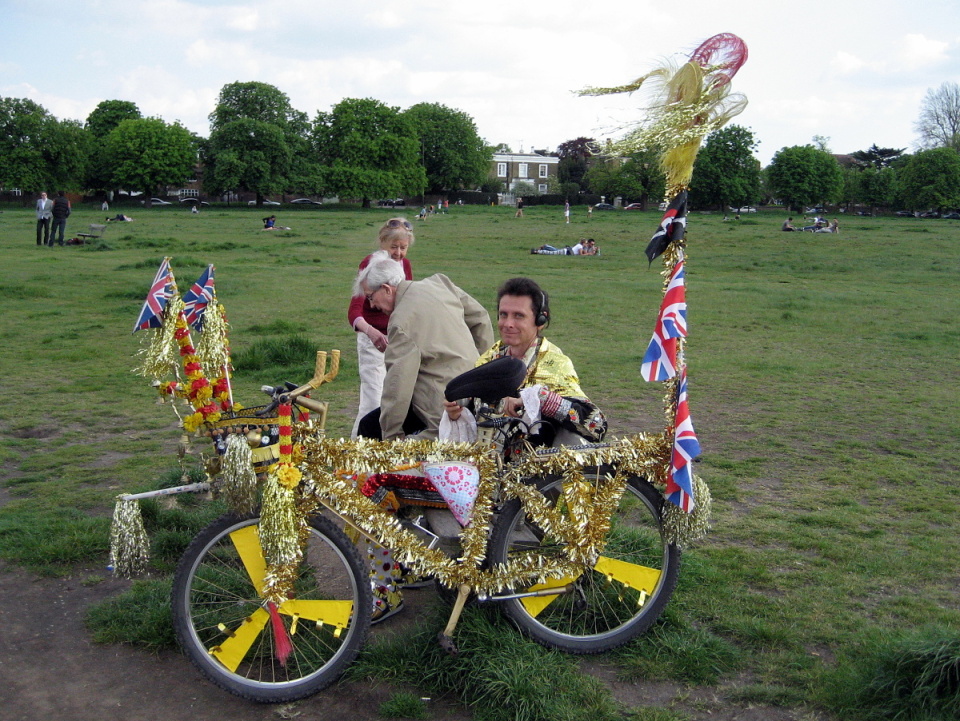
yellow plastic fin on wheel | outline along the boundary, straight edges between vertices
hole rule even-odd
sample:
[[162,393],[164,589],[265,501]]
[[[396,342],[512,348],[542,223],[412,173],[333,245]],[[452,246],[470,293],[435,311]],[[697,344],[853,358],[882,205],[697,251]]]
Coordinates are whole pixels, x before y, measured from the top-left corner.
[[266,573],[266,563],[259,539],[258,525],[252,524],[230,533],[230,537],[257,592],[261,596]]
[[[551,602],[557,598],[557,595],[546,595],[542,596],[535,596],[525,597],[520,600],[526,610],[532,617],[536,618]],[[532,592],[548,588],[562,588],[575,581],[577,577],[572,576],[568,576],[560,579],[552,579],[545,583],[537,584],[526,589],[527,592]]]
[[219,645],[208,651],[233,673],[237,668],[257,638],[263,630],[269,618],[269,613],[262,608],[258,608],[252,615],[244,620],[238,628]]
[[281,614],[294,615],[317,622],[341,628],[345,628],[349,623],[352,612],[353,602],[348,600],[313,600],[291,599],[284,602],[278,609]]
[[661,571],[649,567],[618,560],[601,555],[594,567],[597,572],[647,595],[652,595],[661,575]]

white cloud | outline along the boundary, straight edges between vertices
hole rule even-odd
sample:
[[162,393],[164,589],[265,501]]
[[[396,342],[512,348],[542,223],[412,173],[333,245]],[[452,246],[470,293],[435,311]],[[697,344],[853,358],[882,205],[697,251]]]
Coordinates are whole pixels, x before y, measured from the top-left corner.
[[922,34],[907,34],[904,38],[898,54],[901,62],[908,70],[915,70],[940,64],[948,59],[946,51],[949,46],[948,42],[931,40]]
[[862,69],[867,66],[866,62],[860,58],[846,51],[839,51],[835,54],[831,63],[835,70],[842,74],[852,74]]
[[232,29],[244,32],[255,32],[264,29],[265,24],[261,18],[260,13],[255,9],[241,9],[240,11],[230,15],[227,19],[226,26]]

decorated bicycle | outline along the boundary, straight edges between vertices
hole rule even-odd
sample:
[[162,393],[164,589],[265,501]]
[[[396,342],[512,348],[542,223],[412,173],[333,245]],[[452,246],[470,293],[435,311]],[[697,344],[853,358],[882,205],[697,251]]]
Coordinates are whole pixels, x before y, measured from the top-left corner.
[[214,683],[241,696],[263,702],[289,701],[312,694],[334,681],[355,658],[370,628],[375,580],[359,546],[388,549],[399,566],[455,595],[450,620],[437,637],[445,650],[456,654],[455,629],[466,600],[497,604],[522,631],[543,644],[575,653],[596,653],[624,644],[651,626],[665,607],[677,582],[681,547],[706,533],[710,504],[709,489],[692,471],[691,461],[700,452],[688,411],[684,340],[687,334],[684,271],[686,189],[700,140],[742,109],[742,101],[729,94],[729,80],[747,56],[739,38],[724,35],[709,39],[678,69],[656,71],[628,86],[586,92],[630,92],[646,81],[660,79],[665,95],[653,123],[628,137],[630,144],[675,139],[663,156],[671,204],[646,251],[649,260],[664,256],[664,296],[641,371],[647,380],[664,382],[667,426],[662,432],[558,448],[533,448],[529,442],[533,424],[496,413],[496,402],[517,392],[526,370],[505,358],[464,374],[448,387],[447,400],[478,394],[480,435],[475,442],[346,440],[326,437],[327,403],[310,396],[338,375],[339,351],[318,352],[314,377],[304,385],[265,387],[270,402],[244,409],[232,399],[227,317],[216,295],[212,265],[181,299],[168,258],[162,263],[134,329],[149,331],[138,368],[178,410],[185,435],[199,435],[211,443],[204,460],[208,482],[119,497],[111,536],[111,563],[119,575],[131,576],[146,569],[148,544],[137,502],[147,496],[212,490],[231,510],[198,534],[182,557],[173,579],[172,610],[177,639],[192,661]]

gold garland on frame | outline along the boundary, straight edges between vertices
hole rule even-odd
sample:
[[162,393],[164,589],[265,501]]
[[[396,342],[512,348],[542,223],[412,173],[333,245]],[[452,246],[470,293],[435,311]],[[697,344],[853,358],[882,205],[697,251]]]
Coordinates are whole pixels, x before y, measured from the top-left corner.
[[[304,509],[309,514],[309,500],[329,507],[392,550],[397,560],[418,574],[435,576],[443,585],[455,588],[465,583],[481,596],[578,574],[586,567],[591,567],[602,552],[610,525],[610,520],[632,475],[654,480],[663,473],[662,457],[671,444],[661,436],[638,434],[586,450],[563,448],[552,454],[529,453],[502,469],[489,449],[479,444],[462,444],[433,441],[386,441],[307,438],[303,441]],[[461,555],[454,560],[438,549],[427,549],[417,535],[402,526],[396,516],[358,491],[353,473],[384,473],[412,462],[427,462],[440,460],[455,460],[475,464],[481,476],[472,518],[460,535]],[[519,497],[525,511],[544,532],[564,546],[562,555],[527,554],[496,567],[483,568],[487,557],[487,534],[495,502]],[[691,514],[681,513],[665,531],[667,539],[685,544],[705,534],[710,503],[703,503]],[[564,477],[565,510],[562,514],[529,482],[531,478],[554,475]],[[584,466],[610,466],[609,475],[591,481],[583,476]]]

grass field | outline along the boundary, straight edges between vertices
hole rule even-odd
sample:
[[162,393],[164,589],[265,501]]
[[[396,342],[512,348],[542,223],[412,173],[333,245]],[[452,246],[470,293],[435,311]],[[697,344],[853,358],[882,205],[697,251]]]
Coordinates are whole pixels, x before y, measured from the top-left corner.
[[[871,673],[916,641],[958,649],[960,566],[960,411],[956,401],[960,387],[960,226],[956,221],[885,218],[843,218],[840,235],[779,232],[783,213],[765,212],[727,223],[716,214],[689,217],[687,282],[690,409],[704,453],[697,469],[713,490],[712,534],[685,554],[680,586],[661,624],[639,642],[610,656],[627,679],[677,679],[695,686],[714,686],[734,702],[808,707],[835,716],[856,717],[868,703],[849,688],[870,686]],[[344,350],[342,371],[322,397],[332,401],[331,434],[349,433],[357,397],[355,342],[344,316],[354,272],[389,212],[338,207],[271,209],[291,231],[262,232],[259,210],[208,208],[196,216],[176,207],[129,211],[135,222],[110,224],[102,241],[83,247],[36,247],[34,213],[8,206],[0,216],[0,301],[1,435],[0,556],[47,574],[103,567],[113,496],[156,486],[162,474],[176,468],[176,419],[143,379],[131,374],[140,337],[130,332],[160,259],[169,254],[182,292],[209,262],[215,264],[218,295],[228,314],[235,358],[301,336],[308,348]],[[531,207],[517,220],[510,208],[467,206],[416,224],[417,240],[409,255],[417,278],[442,271],[493,311],[496,286],[510,275],[532,275],[550,292],[553,316],[548,335],[573,358],[585,389],[608,415],[613,434],[662,428],[662,387],[641,381],[638,365],[651,333],[661,293],[660,263],[648,268],[642,250],[659,221],[659,213],[575,211],[568,226],[557,208]],[[246,405],[257,404],[260,384],[309,378],[311,364],[279,365],[237,372],[234,397]],[[954,676],[927,693],[937,704],[908,706],[923,719],[960,709],[960,654],[956,650]],[[600,257],[534,256],[530,247],[573,244],[580,237],[596,238]],[[67,223],[70,236],[103,218],[101,211],[78,207]],[[181,528],[168,536],[172,554],[190,535]]]

